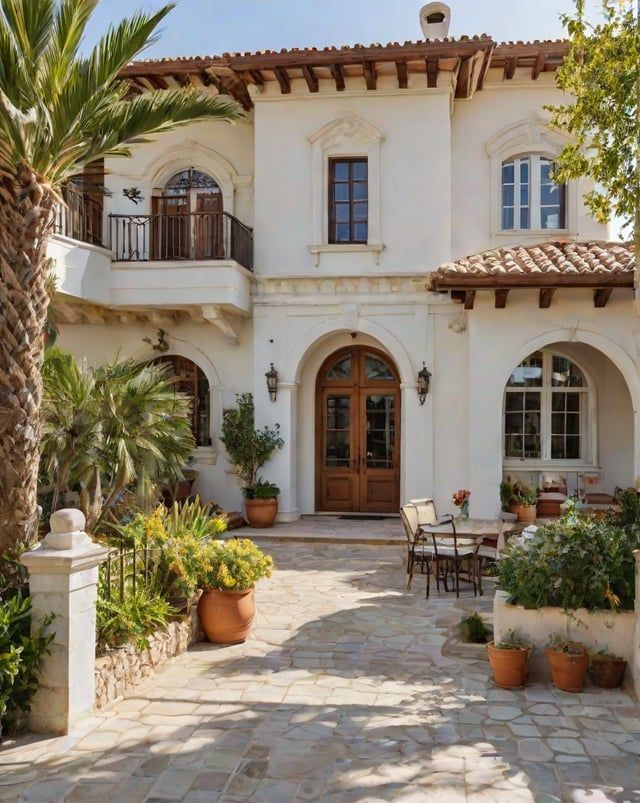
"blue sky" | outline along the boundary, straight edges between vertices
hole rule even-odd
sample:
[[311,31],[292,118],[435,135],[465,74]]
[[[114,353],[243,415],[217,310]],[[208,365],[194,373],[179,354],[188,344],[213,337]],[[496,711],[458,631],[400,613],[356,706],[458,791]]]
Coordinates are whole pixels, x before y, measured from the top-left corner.
[[[296,47],[412,40],[422,36],[418,20],[420,0],[277,0],[235,0],[231,3],[218,0],[178,0],[178,5],[165,24],[162,40],[147,53],[152,56],[219,54],[226,51],[272,49]],[[490,33],[496,41],[562,37],[560,14],[573,8],[572,0],[451,0],[452,16],[451,35]],[[102,0],[89,29],[88,46],[111,23],[130,13],[134,8],[157,9],[163,5],[163,0]],[[586,0],[593,9],[597,0]]]

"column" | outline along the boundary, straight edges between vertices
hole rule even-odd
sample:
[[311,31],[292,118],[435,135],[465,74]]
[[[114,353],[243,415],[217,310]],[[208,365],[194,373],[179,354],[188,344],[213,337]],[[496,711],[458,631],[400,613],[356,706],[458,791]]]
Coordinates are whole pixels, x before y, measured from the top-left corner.
[[36,629],[49,614],[55,615],[49,631],[55,634],[41,672],[40,687],[33,700],[29,725],[32,732],[66,734],[84,717],[93,713],[95,690],[94,677],[95,657],[96,603],[99,564],[106,559],[109,550],[94,543],[84,531],[85,518],[80,510],[66,509],[53,513],[50,520],[51,531],[37,547],[21,556],[21,561],[29,570],[29,584],[32,603],[32,626]]

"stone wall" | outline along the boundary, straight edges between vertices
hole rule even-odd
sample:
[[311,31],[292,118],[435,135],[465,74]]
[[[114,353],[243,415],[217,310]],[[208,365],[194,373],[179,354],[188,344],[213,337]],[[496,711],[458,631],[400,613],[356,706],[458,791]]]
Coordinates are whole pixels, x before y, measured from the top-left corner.
[[134,687],[170,659],[184,652],[193,644],[202,639],[196,608],[182,621],[171,622],[165,630],[156,631],[148,640],[148,647],[143,650],[131,647],[112,650],[107,655],[97,658],[95,664],[95,708],[101,708],[122,696],[127,689]]

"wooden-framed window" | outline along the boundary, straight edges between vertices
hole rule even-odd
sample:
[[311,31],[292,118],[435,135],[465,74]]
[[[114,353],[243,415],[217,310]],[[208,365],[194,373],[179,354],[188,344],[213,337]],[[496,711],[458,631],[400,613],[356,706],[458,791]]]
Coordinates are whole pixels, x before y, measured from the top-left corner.
[[566,186],[555,182],[552,178],[554,161],[544,156],[532,154],[503,161],[501,169],[501,227],[502,231],[515,230],[542,230],[546,229],[561,230],[566,229]]
[[183,393],[192,400],[192,415],[191,426],[196,445],[200,447],[211,445],[210,422],[210,390],[209,383],[204,373],[195,363],[188,359],[177,355],[168,355],[157,358],[154,362],[167,365],[174,378],[174,384],[176,391]]
[[329,158],[329,243],[336,244],[347,243],[366,244],[368,240],[368,162],[366,157],[345,158]]

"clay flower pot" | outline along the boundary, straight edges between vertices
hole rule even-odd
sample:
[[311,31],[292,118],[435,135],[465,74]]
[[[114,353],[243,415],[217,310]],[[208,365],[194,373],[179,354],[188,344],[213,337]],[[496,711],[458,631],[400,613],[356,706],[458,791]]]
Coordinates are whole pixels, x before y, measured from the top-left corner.
[[535,522],[537,514],[537,507],[534,505],[521,505],[517,513],[518,521],[522,522],[531,523]]
[[609,689],[620,687],[622,684],[627,665],[626,660],[610,655],[596,655],[591,657],[591,662],[589,667],[591,676],[596,686]]
[[245,499],[245,510],[246,518],[250,526],[254,528],[267,528],[272,526],[277,515],[278,509],[278,501],[276,497],[263,499]]
[[207,639],[211,642],[221,644],[231,644],[243,642],[249,635],[255,616],[254,588],[242,591],[224,590],[216,589],[204,590],[198,603],[197,609],[201,625]]
[[522,506],[523,505],[519,502],[511,502],[508,507],[508,512],[512,513],[517,515],[519,512]]
[[583,652],[574,654],[558,651],[552,648],[546,648],[545,653],[550,667],[553,685],[562,690],[569,692],[581,692],[589,664],[589,659],[586,649],[583,645],[576,645],[577,648],[582,648]]
[[513,649],[502,649],[495,647],[492,641],[487,644],[488,656],[493,675],[495,685],[507,689],[520,688],[525,685],[528,675],[528,663],[531,651],[530,647],[521,647]]

